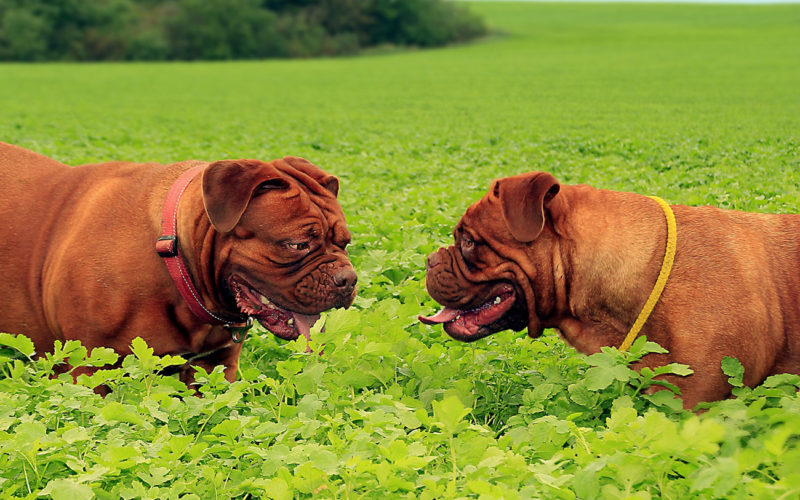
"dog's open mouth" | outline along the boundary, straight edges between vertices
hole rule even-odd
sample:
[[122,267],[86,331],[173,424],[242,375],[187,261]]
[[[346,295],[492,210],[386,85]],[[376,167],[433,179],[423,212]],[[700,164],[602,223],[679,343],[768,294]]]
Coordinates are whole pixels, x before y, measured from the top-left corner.
[[245,282],[240,278],[235,276],[230,279],[230,283],[237,306],[241,312],[256,319],[267,329],[278,337],[287,340],[293,340],[302,335],[310,340],[310,329],[319,318],[319,314],[308,315],[290,311],[278,305]]
[[446,307],[433,316],[418,316],[419,320],[426,324],[442,324],[445,331],[452,337],[458,340],[470,342],[482,338],[495,332],[510,328],[520,331],[525,325],[524,315],[521,307],[513,307],[518,303],[516,294],[513,287],[508,284],[504,284],[490,294],[491,298],[476,308],[467,310],[455,309]]

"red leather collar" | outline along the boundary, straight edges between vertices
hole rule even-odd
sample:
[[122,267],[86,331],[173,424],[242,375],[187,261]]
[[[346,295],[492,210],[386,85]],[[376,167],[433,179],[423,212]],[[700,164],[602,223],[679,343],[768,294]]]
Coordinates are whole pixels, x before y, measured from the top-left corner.
[[206,323],[214,325],[239,326],[243,324],[227,320],[213,313],[203,304],[188,272],[180,252],[177,236],[177,214],[179,201],[189,182],[205,168],[201,165],[184,172],[173,184],[167,194],[162,210],[161,233],[156,243],[156,251],[163,259],[170,275],[181,296],[193,314]]

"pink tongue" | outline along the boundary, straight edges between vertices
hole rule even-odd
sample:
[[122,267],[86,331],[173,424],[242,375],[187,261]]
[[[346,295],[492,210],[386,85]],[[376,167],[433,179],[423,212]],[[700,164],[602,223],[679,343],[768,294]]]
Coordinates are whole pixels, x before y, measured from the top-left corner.
[[310,340],[310,329],[316,322],[320,317],[320,315],[306,315],[296,312],[292,312],[293,317],[295,321],[295,325],[299,333],[305,337],[306,339]]
[[457,316],[464,311],[448,308],[446,307],[434,315],[428,317],[420,315],[418,318],[422,323],[429,324],[437,324],[446,323],[454,320]]

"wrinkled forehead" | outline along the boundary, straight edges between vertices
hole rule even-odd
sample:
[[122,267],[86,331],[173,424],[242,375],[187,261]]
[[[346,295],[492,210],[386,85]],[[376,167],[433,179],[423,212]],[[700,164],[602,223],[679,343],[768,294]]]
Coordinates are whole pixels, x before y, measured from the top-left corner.
[[317,184],[315,185],[321,189],[309,189],[308,186],[301,185],[302,195],[301,193],[300,198],[306,197],[310,205],[313,205],[315,212],[318,212],[320,218],[325,220],[328,227],[336,227],[346,231],[346,221],[344,213],[336,197],[331,193]]
[[505,232],[507,234],[506,225],[502,216],[501,208],[496,197],[490,197],[488,193],[481,199],[469,206],[460,220],[455,229],[454,234],[457,237],[460,232],[467,232],[473,237],[479,237],[483,239],[497,239],[502,237]]
[[335,179],[338,192],[338,179],[302,158],[291,158],[291,163],[287,162],[288,157],[280,160],[275,160],[271,163],[285,178],[289,178],[303,186],[310,192],[321,196],[331,195],[335,201],[335,195],[324,186],[330,181]]
[[[320,183],[333,177],[323,170],[307,161],[299,162],[289,165],[282,161],[277,161],[276,167],[284,178],[286,178],[292,188],[290,191],[298,190],[306,195],[308,200],[318,206],[327,216],[344,219],[344,214],[335,195]],[[297,196],[297,193],[287,193],[287,196]]]
[[327,232],[330,228],[334,228],[338,232],[347,231],[344,214],[337,200],[331,193],[312,180],[307,184],[287,175],[282,174],[288,182],[289,188],[268,193],[252,200],[248,215],[258,217],[260,225],[268,225],[274,228],[308,226],[316,223],[322,226],[321,229]]

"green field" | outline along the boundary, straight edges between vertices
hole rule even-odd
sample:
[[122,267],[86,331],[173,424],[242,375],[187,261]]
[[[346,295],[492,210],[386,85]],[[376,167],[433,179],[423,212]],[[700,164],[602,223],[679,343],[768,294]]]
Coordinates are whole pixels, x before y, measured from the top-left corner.
[[703,204],[761,212],[800,212],[800,5],[743,6],[723,5],[490,3],[471,4],[487,19],[495,34],[477,43],[437,50],[374,53],[353,58],[205,63],[65,64],[0,64],[0,140],[24,146],[70,164],[112,160],[161,161],[300,155],[342,178],[340,200],[355,238],[350,253],[360,279],[356,307],[327,315],[323,355],[306,355],[304,344],[281,342],[262,330],[246,340],[240,380],[229,387],[211,374],[206,397],[180,399],[174,383],[152,374],[158,363],[143,350],[109,381],[116,391],[103,401],[85,387],[47,378],[48,362],[25,365],[3,359],[0,387],[0,497],[37,498],[39,491],[60,498],[182,498],[272,497],[371,498],[798,498],[800,494],[800,377],[779,377],[755,391],[738,389],[739,398],[716,404],[700,416],[677,409],[680,402],[641,394],[641,379],[618,353],[586,359],[549,332],[537,341],[508,331],[468,345],[451,340],[440,329],[417,324],[415,315],[436,309],[424,289],[424,259],[428,252],[451,241],[451,229],[464,209],[483,193],[491,179],[532,170],[550,170],[560,181],[662,196],[672,203]]

